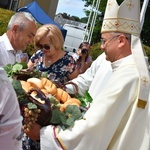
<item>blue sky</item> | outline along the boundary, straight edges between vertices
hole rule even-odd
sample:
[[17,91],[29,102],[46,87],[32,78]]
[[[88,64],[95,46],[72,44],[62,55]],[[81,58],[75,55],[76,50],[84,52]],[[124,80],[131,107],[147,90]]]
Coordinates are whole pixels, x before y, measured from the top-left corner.
[[66,13],[71,15],[72,16],[76,16],[80,18],[84,17],[86,16],[83,10],[84,8],[84,3],[86,3],[81,0],[59,0],[58,3],[57,7],[56,14],[61,13]]

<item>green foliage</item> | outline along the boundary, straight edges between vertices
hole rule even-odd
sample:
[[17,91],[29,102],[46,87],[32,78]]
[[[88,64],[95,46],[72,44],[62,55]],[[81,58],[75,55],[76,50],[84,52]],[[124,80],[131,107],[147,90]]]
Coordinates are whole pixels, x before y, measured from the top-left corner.
[[30,102],[27,104],[29,109],[31,110],[32,109],[37,109],[38,108],[36,104]]
[[87,23],[88,22],[88,18],[86,17],[84,17],[80,19],[80,22]]
[[23,95],[25,93],[23,89],[22,90],[22,86],[19,80],[12,80],[12,84],[14,89],[15,90],[17,95]]
[[14,64],[9,64],[5,66],[4,65],[4,70],[5,70],[8,76],[8,77],[12,77],[13,76],[18,72],[19,72],[23,69],[26,69],[27,68],[27,64],[25,63],[17,63],[17,62]]
[[149,16],[150,12],[150,0],[149,2],[149,6],[148,4],[147,10],[145,16],[145,20],[141,34],[142,42],[146,45],[150,47],[150,27],[149,29],[150,23],[150,14]]
[[68,105],[65,111],[63,112],[62,112],[58,109],[56,109],[52,111],[52,117],[50,121],[51,124],[59,124],[62,128],[64,130],[69,127],[74,125],[75,120],[77,120],[81,118],[82,116],[82,114],[78,107],[74,105]]
[[86,107],[88,103],[91,103],[93,99],[92,98],[88,92],[89,91],[85,91],[85,92],[84,96],[78,95],[77,97],[81,102],[81,106]]
[[93,44],[90,49],[90,55],[91,55],[93,60],[95,60],[99,55],[103,53],[103,52],[100,48],[100,42]]
[[30,58],[36,51],[35,47],[34,49],[34,44],[33,43],[28,45],[26,50],[22,51],[28,54]]
[[8,23],[11,17],[11,16],[16,12],[8,10],[0,8],[0,15],[1,13],[0,18],[0,35],[1,35],[6,32]]
[[147,55],[149,64],[150,64],[150,47],[145,45],[143,46],[146,54]]

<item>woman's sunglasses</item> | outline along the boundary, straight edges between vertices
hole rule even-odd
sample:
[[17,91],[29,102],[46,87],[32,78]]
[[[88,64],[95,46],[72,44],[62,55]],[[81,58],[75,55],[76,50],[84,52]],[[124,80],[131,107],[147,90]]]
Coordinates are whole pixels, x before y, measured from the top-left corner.
[[44,45],[40,44],[38,44],[37,47],[40,47],[38,48],[43,49],[44,47],[45,50],[49,50],[50,48],[50,46],[45,44]]

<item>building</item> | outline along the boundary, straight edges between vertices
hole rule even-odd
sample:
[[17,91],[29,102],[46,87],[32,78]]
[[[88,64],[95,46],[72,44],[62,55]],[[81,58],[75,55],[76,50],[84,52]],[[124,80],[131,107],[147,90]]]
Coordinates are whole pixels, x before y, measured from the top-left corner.
[[6,9],[12,10],[16,10],[16,9],[18,5],[18,0],[0,0],[0,7]]
[[69,24],[80,27],[80,28],[84,28],[85,29],[86,28],[86,24],[81,22],[75,21],[75,20],[73,17],[69,17],[71,16],[66,14],[66,13],[61,14],[63,13],[61,13],[57,14],[54,18],[54,21],[59,24],[59,25],[63,27],[65,24]]
[[[18,8],[23,7],[30,3],[34,1],[35,0],[0,0],[0,7],[3,8],[11,10],[16,11]],[[42,1],[40,0],[36,0],[36,1],[39,5],[45,12],[47,14],[53,19],[54,19],[58,3],[58,0],[46,0]]]

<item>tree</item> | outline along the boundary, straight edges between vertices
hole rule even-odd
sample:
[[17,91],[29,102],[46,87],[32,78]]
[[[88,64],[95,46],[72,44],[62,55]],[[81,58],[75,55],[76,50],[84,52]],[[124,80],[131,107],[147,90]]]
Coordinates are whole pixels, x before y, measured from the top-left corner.
[[[141,34],[141,38],[143,43],[148,46],[150,47],[150,26],[149,28],[150,24],[150,14],[149,16],[150,12],[150,2],[149,0],[148,6],[146,11],[145,20]],[[142,0],[141,5],[142,5],[144,0]]]

